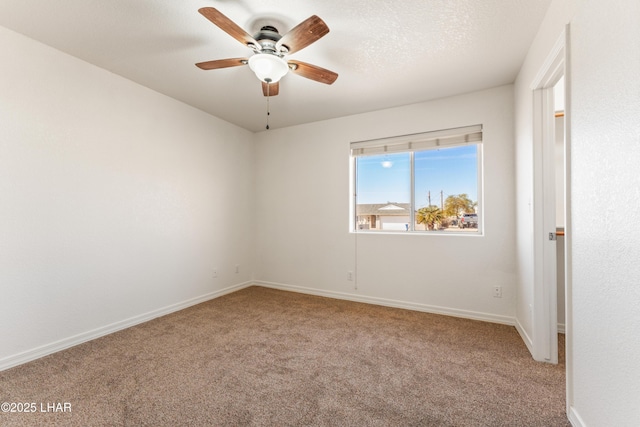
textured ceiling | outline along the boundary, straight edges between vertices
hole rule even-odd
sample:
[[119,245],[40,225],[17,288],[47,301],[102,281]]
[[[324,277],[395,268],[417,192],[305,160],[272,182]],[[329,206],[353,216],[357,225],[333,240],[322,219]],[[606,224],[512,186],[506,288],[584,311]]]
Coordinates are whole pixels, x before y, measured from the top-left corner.
[[329,86],[289,73],[280,83],[280,94],[270,99],[271,129],[403,105],[483,89],[513,82],[551,0],[407,0],[399,2],[384,0],[327,0],[321,1],[273,0],[1,0],[0,5],[0,25],[8,28],[252,131],[265,130],[266,102],[259,82],[247,66],[205,71],[196,68],[194,63],[216,59],[250,56],[252,52],[196,12],[201,7],[215,7],[251,34],[266,24],[275,25],[282,34],[313,14],[320,16],[330,28],[330,33],[315,43],[289,57],[329,69],[339,74],[338,81]]

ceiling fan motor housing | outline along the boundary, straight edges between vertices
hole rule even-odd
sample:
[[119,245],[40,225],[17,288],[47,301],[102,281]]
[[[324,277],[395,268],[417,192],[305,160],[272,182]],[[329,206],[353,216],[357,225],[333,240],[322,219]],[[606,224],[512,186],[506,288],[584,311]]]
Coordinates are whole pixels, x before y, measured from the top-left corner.
[[262,27],[254,36],[254,38],[260,45],[257,51],[263,53],[272,53],[281,56],[288,52],[288,48],[284,45],[277,47],[277,43],[282,37],[276,28],[269,25],[267,25]]

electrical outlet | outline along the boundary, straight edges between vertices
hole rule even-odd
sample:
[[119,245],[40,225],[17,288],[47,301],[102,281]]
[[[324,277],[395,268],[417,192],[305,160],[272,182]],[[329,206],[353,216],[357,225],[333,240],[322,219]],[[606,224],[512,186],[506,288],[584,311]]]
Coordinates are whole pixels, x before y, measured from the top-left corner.
[[212,273],[212,277],[215,278],[219,277],[218,276],[218,272],[217,269],[213,269]]
[[502,287],[500,286],[494,286],[493,289],[493,297],[496,298],[502,298]]
[[349,281],[353,281],[353,273],[352,271],[348,271],[347,274],[347,280]]
[[240,272],[240,266],[241,265],[237,264],[235,266],[235,272],[236,274]]

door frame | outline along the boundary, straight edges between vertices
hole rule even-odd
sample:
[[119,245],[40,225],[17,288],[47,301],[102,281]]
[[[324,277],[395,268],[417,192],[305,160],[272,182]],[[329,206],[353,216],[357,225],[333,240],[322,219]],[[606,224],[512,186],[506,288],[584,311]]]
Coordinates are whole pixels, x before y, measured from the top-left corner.
[[[568,84],[566,74],[568,27],[562,33],[530,86],[533,94],[533,188],[534,210],[533,215],[534,275],[532,353],[535,360],[558,364],[558,339],[556,255],[556,240],[550,240],[550,235],[555,236],[556,231],[555,204],[555,128],[553,87],[565,75],[565,89]],[[567,207],[568,191],[565,179],[565,208]],[[568,123],[565,123],[565,136],[567,135]],[[569,143],[566,136],[565,144]],[[565,90],[565,105],[567,91]]]

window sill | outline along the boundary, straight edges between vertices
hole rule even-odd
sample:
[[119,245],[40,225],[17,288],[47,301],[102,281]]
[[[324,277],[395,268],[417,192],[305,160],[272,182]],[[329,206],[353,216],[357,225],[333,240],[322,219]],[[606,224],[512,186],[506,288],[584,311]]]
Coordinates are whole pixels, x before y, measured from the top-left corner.
[[374,230],[351,230],[350,234],[382,235],[405,235],[428,236],[481,236],[479,237],[485,236],[483,232],[478,230],[470,231],[455,230],[449,231],[445,230],[439,231],[403,231],[381,230],[378,231]]

